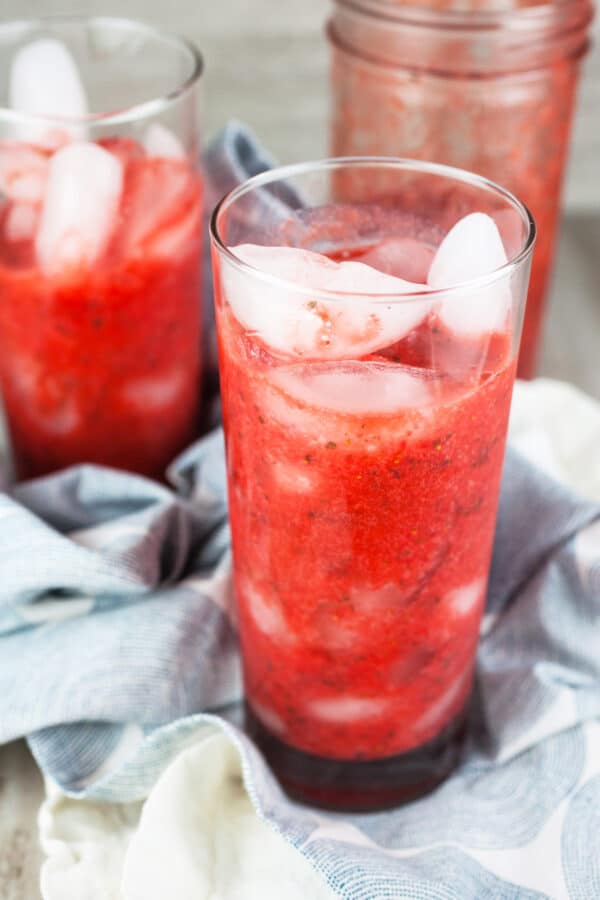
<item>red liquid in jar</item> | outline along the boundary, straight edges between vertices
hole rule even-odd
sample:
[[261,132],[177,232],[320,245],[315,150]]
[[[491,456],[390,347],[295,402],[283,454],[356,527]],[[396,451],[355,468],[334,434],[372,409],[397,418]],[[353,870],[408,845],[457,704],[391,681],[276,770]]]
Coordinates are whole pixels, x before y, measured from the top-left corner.
[[[482,58],[472,46],[476,37],[459,36],[451,42],[452,29],[431,25],[412,36],[407,28],[406,41],[411,43],[411,60],[407,58],[395,28],[382,25],[378,44],[362,33],[363,19],[353,32],[345,23],[342,39],[338,39],[335,16],[332,32],[332,98],[331,147],[333,156],[378,155],[416,159],[456,166],[484,176],[510,190],[530,208],[537,225],[537,237],[519,355],[518,376],[528,379],[535,376],[543,323],[547,289],[553,263],[563,180],[583,42],[585,48],[585,34],[578,36],[579,47],[569,47],[569,29],[564,29],[542,52],[536,44],[535,59],[521,46],[512,70],[506,68],[509,57],[498,37],[498,47],[491,43]],[[487,70],[496,54],[501,61],[501,71]],[[457,4],[417,3],[437,10],[447,5],[453,10]],[[562,40],[567,47],[562,55],[551,47],[560,48]]]
[[138,143],[122,137],[98,142],[124,163],[124,185],[117,219],[108,247],[92,266],[80,265],[49,275],[41,270],[35,257],[35,233],[22,240],[9,240],[6,226],[15,204],[8,199],[0,209],[0,377],[3,399],[18,475],[22,478],[37,476],[74,463],[95,462],[161,478],[166,465],[197,435],[200,381],[202,192],[200,179],[189,161],[148,157]]
[[[414,332],[382,352],[350,361],[292,361],[272,353],[257,336],[246,332],[234,317],[220,286],[217,270],[217,304],[235,580],[247,702],[256,718],[284,744],[323,758],[352,761],[382,759],[413,750],[433,740],[461,714],[469,696],[487,579],[515,363],[509,333],[495,333],[468,340],[447,332],[432,313]],[[407,374],[424,384],[427,393],[412,405],[382,403],[384,383]]]

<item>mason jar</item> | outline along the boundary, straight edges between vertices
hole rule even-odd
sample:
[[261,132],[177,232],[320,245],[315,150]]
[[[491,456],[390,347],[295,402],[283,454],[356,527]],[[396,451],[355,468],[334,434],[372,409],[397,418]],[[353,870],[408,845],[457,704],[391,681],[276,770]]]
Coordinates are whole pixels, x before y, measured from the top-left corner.
[[548,282],[552,266],[563,179],[581,60],[588,46],[588,28],[594,12],[590,0],[566,0],[535,5],[525,0],[508,9],[505,0],[493,0],[484,8],[472,1],[450,0],[432,8],[432,0],[407,5],[397,0],[337,0],[328,28],[332,57],[331,151],[334,156],[371,154],[413,158],[448,164],[479,173],[511,190],[528,205],[538,225],[538,234],[519,360],[519,376],[534,376]]

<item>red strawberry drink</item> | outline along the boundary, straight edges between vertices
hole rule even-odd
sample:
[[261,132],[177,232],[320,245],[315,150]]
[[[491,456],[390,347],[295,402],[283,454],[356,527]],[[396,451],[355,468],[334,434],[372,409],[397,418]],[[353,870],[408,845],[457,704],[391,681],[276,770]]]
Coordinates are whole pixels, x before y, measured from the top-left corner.
[[[214,267],[235,580],[249,725],[285,787],[293,794],[327,806],[368,809],[388,805],[428,790],[453,768],[463,727],[486,589],[506,431],[533,236],[525,210],[508,193],[463,172],[416,163],[353,160],[294,167],[254,179],[225,198],[213,217]],[[357,200],[343,192],[349,172],[374,188],[371,197]],[[290,208],[290,188],[294,189],[297,208]]]
[[193,50],[173,40],[164,50],[164,61],[179,54],[189,76],[180,96],[167,103],[159,100],[108,116],[96,117],[88,111],[94,94],[92,62],[78,57],[76,35],[100,35],[102,28],[113,33],[115,58],[104,63],[122,72],[129,63],[133,37],[159,55],[161,39],[152,31],[125,22],[93,20],[74,23],[61,34],[40,35],[34,26],[11,52],[7,107],[0,111],[0,377],[4,407],[18,476],[31,477],[78,462],[97,462],[160,478],[168,462],[197,435],[200,383],[202,186],[196,163],[196,138],[174,124],[195,98],[199,62]]

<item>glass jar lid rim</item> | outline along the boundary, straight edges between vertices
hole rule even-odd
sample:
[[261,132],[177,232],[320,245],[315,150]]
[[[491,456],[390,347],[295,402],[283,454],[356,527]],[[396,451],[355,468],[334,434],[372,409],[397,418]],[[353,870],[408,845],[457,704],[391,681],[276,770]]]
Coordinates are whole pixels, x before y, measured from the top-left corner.
[[444,28],[478,32],[506,27],[529,31],[548,27],[559,28],[566,27],[565,22],[569,22],[569,27],[586,27],[595,15],[592,0],[553,0],[532,5],[502,9],[475,10],[437,9],[433,6],[428,6],[391,0],[333,0],[336,5],[366,16],[384,19],[392,28],[396,25],[412,25]]

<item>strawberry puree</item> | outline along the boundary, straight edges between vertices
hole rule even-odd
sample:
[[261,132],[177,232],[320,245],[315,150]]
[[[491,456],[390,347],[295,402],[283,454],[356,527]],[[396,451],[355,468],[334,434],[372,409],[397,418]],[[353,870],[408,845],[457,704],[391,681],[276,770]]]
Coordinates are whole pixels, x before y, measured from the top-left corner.
[[[37,476],[73,463],[96,462],[161,478],[168,463],[196,435],[200,376],[200,282],[201,186],[197,175],[187,160],[152,158],[134,140],[115,138],[98,142],[123,163],[123,191],[108,245],[91,265],[83,261],[58,269],[42,270],[36,256],[36,239],[44,187],[44,170],[50,155],[23,146],[23,160],[31,160],[29,181],[22,171],[8,173],[29,190],[28,196],[11,196],[0,210],[0,376],[3,399],[19,477]],[[14,145],[0,145],[6,159]]]
[[[217,303],[235,576],[247,700],[256,718],[285,744],[317,756],[342,760],[376,760],[415,749],[437,737],[463,710],[471,689],[474,660],[486,587],[515,363],[508,330],[461,338],[448,331],[433,312],[396,344],[352,360],[300,361],[272,351],[257,334],[245,330],[230,308],[216,265]],[[360,251],[377,260],[376,246]],[[361,254],[339,252],[338,260]]]

